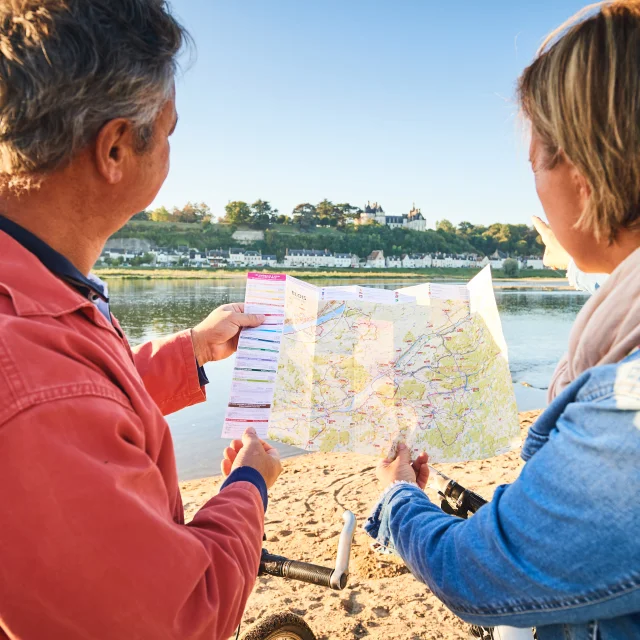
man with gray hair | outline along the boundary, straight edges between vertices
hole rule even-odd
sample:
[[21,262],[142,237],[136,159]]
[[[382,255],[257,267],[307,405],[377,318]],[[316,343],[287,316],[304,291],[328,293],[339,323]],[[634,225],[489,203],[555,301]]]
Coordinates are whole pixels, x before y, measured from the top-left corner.
[[108,237],[153,201],[169,170],[169,138],[177,123],[174,95],[175,60],[187,35],[161,0],[1,0],[0,15],[0,639],[226,639],[238,623],[257,574],[268,490],[281,471],[277,453],[251,430],[234,443],[222,468],[226,478],[221,490],[185,526],[172,442],[164,415],[204,400],[207,380],[202,365],[227,357],[235,351],[240,327],[258,327],[265,318],[245,314],[242,305],[223,306],[194,328],[131,350],[116,319],[110,314],[107,287],[90,273]]

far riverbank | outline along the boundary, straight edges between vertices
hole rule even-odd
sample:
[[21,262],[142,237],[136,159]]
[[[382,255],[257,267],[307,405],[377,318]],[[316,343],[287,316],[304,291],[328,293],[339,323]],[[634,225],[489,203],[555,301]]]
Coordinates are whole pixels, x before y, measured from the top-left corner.
[[[355,279],[363,281],[373,279],[386,279],[453,280],[468,281],[480,272],[476,269],[430,268],[432,269],[341,269],[337,270],[313,269],[286,269],[286,273],[304,280],[325,279]],[[248,269],[184,269],[180,268],[168,269],[118,267],[120,268],[99,268],[94,271],[100,278],[130,280],[204,280],[211,279],[222,280],[245,279]],[[493,280],[516,281],[523,284],[532,283],[539,287],[548,285],[553,288],[562,289],[568,287],[563,273],[547,270],[528,270],[517,276],[507,275],[501,270],[492,270]],[[282,273],[284,269],[261,269],[249,270],[260,273]]]

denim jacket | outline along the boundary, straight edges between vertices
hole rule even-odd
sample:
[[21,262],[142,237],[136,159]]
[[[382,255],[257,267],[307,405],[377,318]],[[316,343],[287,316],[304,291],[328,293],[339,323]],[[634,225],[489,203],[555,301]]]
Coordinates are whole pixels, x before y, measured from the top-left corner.
[[526,463],[516,482],[498,488],[492,501],[466,521],[443,513],[416,485],[404,483],[393,484],[382,497],[364,528],[383,546],[394,548],[417,578],[425,583],[454,613],[467,622],[484,626],[538,627],[539,640],[604,640],[640,638],[640,349],[620,363],[592,368],[577,379],[555,399],[532,427],[521,453]]

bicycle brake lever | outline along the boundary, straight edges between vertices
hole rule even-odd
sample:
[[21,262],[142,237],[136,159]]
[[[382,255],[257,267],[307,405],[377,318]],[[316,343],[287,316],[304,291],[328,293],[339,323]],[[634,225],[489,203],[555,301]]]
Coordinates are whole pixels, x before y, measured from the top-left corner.
[[341,590],[345,588],[349,570],[349,565],[352,542],[357,523],[355,515],[348,510],[343,514],[344,524],[339,540],[335,568],[331,576],[331,588],[335,590]]

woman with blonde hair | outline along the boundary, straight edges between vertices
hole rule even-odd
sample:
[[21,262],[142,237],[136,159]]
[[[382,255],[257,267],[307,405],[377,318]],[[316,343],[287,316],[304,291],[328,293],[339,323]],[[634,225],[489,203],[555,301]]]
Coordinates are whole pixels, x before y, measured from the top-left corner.
[[640,0],[620,0],[592,5],[552,33],[519,81],[519,100],[531,128],[530,156],[537,192],[555,236],[582,272],[611,274],[580,313],[570,336],[569,348],[550,385],[550,405],[531,429],[522,451],[525,466],[515,483],[498,488],[492,501],[467,521],[445,514],[421,492],[428,478],[426,454],[412,462],[405,447],[394,461],[383,461],[376,472],[386,490],[367,524],[367,531],[383,545],[394,547],[414,573],[456,614],[475,625],[537,627],[539,640],[595,638],[606,640],[640,636]]

